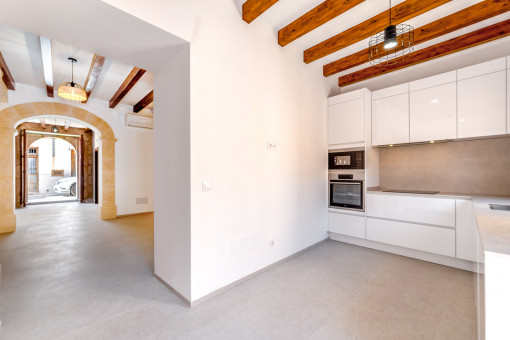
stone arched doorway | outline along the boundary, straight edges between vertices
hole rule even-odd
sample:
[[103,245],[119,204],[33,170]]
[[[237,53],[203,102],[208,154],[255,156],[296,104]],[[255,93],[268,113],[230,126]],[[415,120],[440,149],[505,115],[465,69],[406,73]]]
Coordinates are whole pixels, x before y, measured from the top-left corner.
[[117,210],[115,202],[115,144],[116,140],[112,129],[104,120],[90,112],[75,106],[53,102],[37,102],[16,105],[3,109],[0,113],[0,227],[0,233],[16,231],[16,221],[14,197],[14,138],[15,128],[20,122],[33,117],[48,115],[70,117],[86,123],[95,129],[99,133],[102,145],[101,149],[102,157],[100,190],[102,194],[98,211],[99,216],[103,219],[112,219],[117,217]]

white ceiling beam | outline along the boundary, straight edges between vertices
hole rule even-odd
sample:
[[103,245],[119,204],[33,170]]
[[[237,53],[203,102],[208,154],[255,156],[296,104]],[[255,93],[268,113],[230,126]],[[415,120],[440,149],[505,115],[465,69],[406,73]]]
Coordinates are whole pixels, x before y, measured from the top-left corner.
[[41,36],[40,39],[41,51],[43,64],[44,76],[46,85],[46,89],[48,97],[54,97],[54,85],[53,78],[52,63],[51,40],[47,38]]

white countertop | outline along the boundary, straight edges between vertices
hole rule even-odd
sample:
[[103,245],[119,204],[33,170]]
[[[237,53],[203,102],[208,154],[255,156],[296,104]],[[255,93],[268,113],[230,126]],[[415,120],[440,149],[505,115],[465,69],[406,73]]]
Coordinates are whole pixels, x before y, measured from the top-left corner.
[[488,203],[503,204],[510,205],[510,196],[497,196],[457,193],[449,193],[441,192],[433,195],[427,194],[400,193],[390,192],[384,192],[379,189],[369,189],[367,193],[372,194],[427,197],[433,198],[464,199],[469,199],[473,201],[477,223],[482,245],[484,252],[491,252],[501,254],[510,255],[510,211],[491,210]]

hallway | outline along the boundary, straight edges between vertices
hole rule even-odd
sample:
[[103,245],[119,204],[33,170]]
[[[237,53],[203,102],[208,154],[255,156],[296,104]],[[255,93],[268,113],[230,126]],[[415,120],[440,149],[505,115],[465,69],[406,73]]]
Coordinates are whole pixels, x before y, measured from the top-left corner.
[[0,289],[1,339],[289,339],[476,339],[476,317],[473,274],[464,271],[332,241],[325,242],[191,309],[153,277],[153,214],[145,214],[104,221],[97,218],[96,205],[69,204],[36,205],[17,211],[19,226],[17,233],[0,236],[0,262],[2,266],[2,283]]
[[2,266],[2,276],[0,300],[0,314],[2,322],[1,338],[53,338],[122,312],[136,305],[172,294],[153,277],[153,214],[146,214],[105,221],[97,218],[97,204],[60,203],[44,205],[35,205],[17,210],[18,230],[13,234],[0,236],[0,262]]

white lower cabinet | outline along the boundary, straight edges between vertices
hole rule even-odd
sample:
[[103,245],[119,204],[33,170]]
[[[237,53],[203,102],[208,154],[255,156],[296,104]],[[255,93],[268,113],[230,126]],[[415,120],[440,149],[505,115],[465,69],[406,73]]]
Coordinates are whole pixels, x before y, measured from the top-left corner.
[[368,217],[374,217],[423,224],[451,227],[455,228],[455,199],[435,198],[428,196],[408,196],[375,194],[369,194],[367,197],[366,207]]
[[446,256],[455,257],[455,230],[447,228],[427,226],[411,223],[377,219],[368,217],[367,220],[367,239],[373,241],[380,242],[393,245],[422,251]]
[[328,231],[339,234],[360,238],[365,238],[365,217],[361,215],[357,215],[345,214],[333,212],[328,212]]
[[368,240],[430,253],[437,254],[474,262],[484,261],[478,256],[483,252],[477,227],[473,203],[470,199],[436,198],[429,196],[381,194],[368,194],[366,205],[367,210],[366,229],[366,236]]
[[456,257],[465,260],[476,262],[483,262],[483,259],[478,255],[483,253],[481,245],[480,238],[477,227],[473,204],[471,200],[456,200],[456,207],[457,222],[456,231]]

